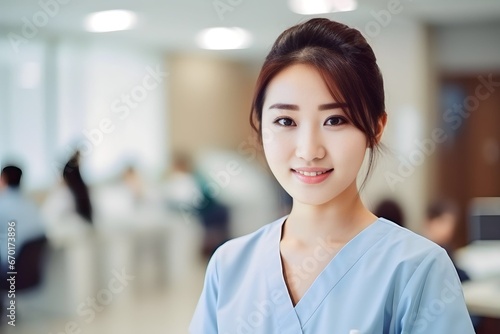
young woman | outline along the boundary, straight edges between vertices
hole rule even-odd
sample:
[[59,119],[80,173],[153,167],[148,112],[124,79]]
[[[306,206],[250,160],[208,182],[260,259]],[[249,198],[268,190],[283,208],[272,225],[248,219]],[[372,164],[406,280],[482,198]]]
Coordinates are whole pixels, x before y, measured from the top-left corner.
[[268,164],[276,178],[294,200],[290,214],[249,235],[229,241],[218,249],[209,263],[203,291],[190,326],[191,333],[283,333],[340,334],[409,333],[464,334],[473,333],[457,274],[445,251],[433,243],[383,218],[378,218],[365,208],[360,199],[356,179],[368,149],[370,169],[386,123],[383,82],[373,51],[359,32],[342,24],[325,19],[313,19],[286,30],[279,36],[263,65],[257,84],[252,111],[253,126],[260,134]]

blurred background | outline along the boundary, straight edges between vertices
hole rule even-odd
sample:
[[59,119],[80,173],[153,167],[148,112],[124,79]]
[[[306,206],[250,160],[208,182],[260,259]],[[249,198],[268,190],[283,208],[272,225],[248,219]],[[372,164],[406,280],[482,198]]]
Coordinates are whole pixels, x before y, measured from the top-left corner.
[[[6,244],[8,210],[18,210],[16,258],[19,272],[16,299],[16,327],[9,326],[9,299],[3,291],[2,333],[185,333],[201,290],[206,262],[215,248],[227,239],[249,233],[289,212],[290,200],[269,173],[248,121],[253,86],[265,56],[277,36],[288,27],[315,16],[332,18],[360,29],[374,49],[385,80],[388,125],[382,140],[386,146],[362,195],[367,206],[389,219],[395,212],[397,222],[441,244],[450,252],[459,268],[467,273],[464,288],[469,310],[478,318],[478,333],[499,333],[500,309],[500,75],[500,0],[368,0],[310,1],[216,0],[156,1],[0,0],[0,166],[18,166],[22,171],[20,186],[5,183],[0,190],[2,257],[9,253]],[[22,193],[23,200],[9,202],[8,193]],[[16,179],[16,169],[9,169],[4,179]]]

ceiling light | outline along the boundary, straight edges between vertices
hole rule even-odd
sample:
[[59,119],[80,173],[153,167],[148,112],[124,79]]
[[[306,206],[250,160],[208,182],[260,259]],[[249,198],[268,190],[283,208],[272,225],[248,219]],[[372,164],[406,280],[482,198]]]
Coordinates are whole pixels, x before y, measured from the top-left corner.
[[289,7],[293,12],[304,15],[309,15],[329,13],[334,12],[351,11],[357,9],[357,0],[289,0],[288,3]]
[[87,31],[94,32],[109,32],[113,31],[126,30],[132,28],[135,24],[137,20],[136,14],[133,12],[125,10],[110,10],[108,11],[104,11],[93,13],[87,16],[85,22],[85,26]]
[[231,28],[223,27],[218,27],[214,28],[203,29],[197,36],[196,41],[199,47],[206,49],[216,50],[239,49],[247,48],[250,44],[251,40],[251,34],[247,31],[243,29],[235,27]]

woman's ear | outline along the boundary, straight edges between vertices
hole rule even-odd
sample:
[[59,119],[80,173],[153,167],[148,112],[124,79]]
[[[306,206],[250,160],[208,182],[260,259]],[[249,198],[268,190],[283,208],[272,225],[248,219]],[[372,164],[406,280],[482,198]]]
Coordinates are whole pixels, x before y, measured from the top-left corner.
[[377,125],[376,140],[378,144],[380,142],[387,122],[387,113],[384,112],[382,116],[379,119]]

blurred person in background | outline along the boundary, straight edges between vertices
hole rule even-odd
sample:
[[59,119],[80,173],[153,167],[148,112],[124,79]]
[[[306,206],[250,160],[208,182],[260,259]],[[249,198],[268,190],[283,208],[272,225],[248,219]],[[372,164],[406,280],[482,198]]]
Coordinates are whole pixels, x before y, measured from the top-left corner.
[[1,274],[3,283],[7,270],[7,254],[8,228],[12,225],[15,229],[15,234],[14,241],[9,243],[16,245],[16,253],[18,255],[24,245],[31,240],[36,239],[45,235],[45,228],[38,207],[25,195],[21,192],[21,186],[22,170],[16,166],[10,165],[4,167],[1,172],[0,179],[0,223],[1,229],[0,233]]
[[166,204],[169,209],[183,213],[188,213],[192,212],[196,209],[197,204],[200,200],[202,195],[196,179],[194,175],[193,164],[190,156],[186,153],[177,152],[173,156],[172,165],[164,186],[163,193]]
[[91,226],[93,221],[92,218],[93,209],[88,188],[81,175],[80,168],[80,154],[77,150],[65,164],[62,173],[62,180],[60,184],[48,194],[42,206],[42,213],[47,224],[47,230],[49,237],[56,237],[68,233],[73,234],[77,234]]
[[80,154],[78,150],[66,164],[63,171],[63,177],[64,181],[72,195],[73,199],[74,207],[78,215],[87,223],[92,224],[92,207],[88,188],[83,179],[80,172]]
[[401,207],[395,200],[389,199],[385,199],[379,203],[375,208],[373,213],[378,217],[382,217],[392,221],[401,226],[405,228],[405,217],[403,211]]
[[200,174],[196,174],[195,180],[196,179],[202,195],[201,199],[195,207],[195,211],[199,216],[204,229],[204,237],[201,252],[204,257],[208,259],[218,247],[229,239],[229,208],[215,198],[212,193],[209,185],[204,177]]
[[122,179],[127,189],[131,196],[133,204],[136,205],[142,204],[140,203],[144,201],[145,193],[145,186],[143,181],[137,171],[133,165],[128,165],[125,169],[122,175]]
[[[444,248],[453,260],[453,243],[458,220],[458,209],[453,202],[445,200],[437,200],[429,204],[426,213],[426,220],[424,223],[423,229],[424,236]],[[466,272],[455,265],[459,276],[462,282],[470,279]]]
[[[463,283],[469,281],[470,279],[469,275],[453,261],[454,246],[453,243],[457,227],[459,210],[455,203],[449,200],[440,199],[432,202],[429,205],[426,212],[426,220],[424,223],[424,236],[445,249],[452,260],[460,280]],[[471,319],[476,330],[479,326],[481,322],[481,317],[471,315]]]
[[201,255],[206,258],[210,257],[217,247],[229,239],[229,208],[216,199],[212,194],[209,184],[201,172],[196,172],[193,166],[192,159],[185,153],[175,153],[172,166],[172,172],[167,182],[164,190],[168,207],[184,214],[192,214],[196,216],[202,224],[204,231],[203,241],[201,247]]
[[152,217],[161,215],[164,211],[161,193],[157,186],[147,182],[141,175],[137,162],[126,161],[117,171],[113,177],[107,181],[93,187],[91,193],[93,214],[92,218],[99,227],[115,225],[122,226],[128,225],[135,226],[140,226],[149,223],[153,220],[157,219]]
[[120,181],[117,185],[122,192],[121,196],[127,197],[131,204],[131,208],[136,209],[141,209],[153,210],[160,209],[161,201],[161,195],[156,187],[146,181],[141,175],[137,167],[138,163],[128,163],[122,172]]

